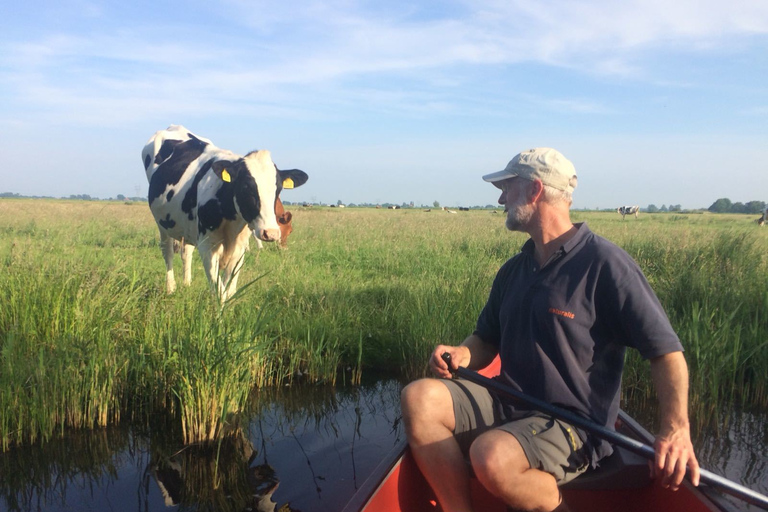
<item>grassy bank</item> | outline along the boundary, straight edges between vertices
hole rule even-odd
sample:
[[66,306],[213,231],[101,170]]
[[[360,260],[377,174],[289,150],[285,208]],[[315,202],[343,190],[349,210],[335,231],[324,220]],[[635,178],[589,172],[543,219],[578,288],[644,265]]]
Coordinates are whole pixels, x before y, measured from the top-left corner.
[[[313,381],[353,380],[368,368],[386,369],[412,379],[425,373],[426,357],[436,343],[456,343],[471,332],[497,268],[523,244],[525,236],[505,231],[501,215],[479,210],[451,215],[441,211],[293,208],[295,229],[286,252],[273,247],[248,252],[240,284],[251,283],[238,299],[220,310],[208,289],[199,258],[195,256],[192,286],[167,297],[164,292],[164,269],[155,226],[146,204],[2,199],[0,207],[0,438],[4,450],[11,444],[56,435],[65,426],[83,428],[140,418],[160,408],[177,417],[189,442],[218,437],[237,426],[237,414],[246,408],[251,389],[286,384],[298,375]],[[691,372],[693,405],[706,408],[729,400],[765,406],[768,402],[764,373],[768,367],[768,230],[757,228],[749,216],[657,214],[622,220],[619,214],[574,212],[573,217],[625,248],[643,267],[685,345]],[[627,392],[649,395],[647,365],[630,355],[625,381]]]

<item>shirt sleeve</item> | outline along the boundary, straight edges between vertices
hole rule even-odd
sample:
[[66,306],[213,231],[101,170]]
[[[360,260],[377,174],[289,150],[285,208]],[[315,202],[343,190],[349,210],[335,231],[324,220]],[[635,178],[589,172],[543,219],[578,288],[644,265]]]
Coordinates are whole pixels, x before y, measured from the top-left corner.
[[486,343],[498,348],[500,345],[501,334],[500,317],[500,310],[504,295],[507,290],[507,284],[510,272],[516,261],[519,257],[519,255],[507,261],[500,269],[495,278],[487,301],[477,320],[476,328],[473,334],[477,335],[481,339]]
[[606,279],[601,283],[608,301],[602,309],[608,309],[607,314],[612,316],[619,341],[626,346],[637,349],[644,359],[651,359],[671,352],[682,351],[683,347],[669,320],[659,300],[639,267],[629,256],[624,253],[625,257],[619,260],[619,264],[611,266]]

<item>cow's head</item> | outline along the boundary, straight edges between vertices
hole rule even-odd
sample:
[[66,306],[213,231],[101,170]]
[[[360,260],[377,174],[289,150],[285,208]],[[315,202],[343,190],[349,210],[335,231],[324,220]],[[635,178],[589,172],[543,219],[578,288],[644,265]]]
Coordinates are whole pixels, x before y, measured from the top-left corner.
[[280,228],[275,213],[275,204],[280,192],[284,188],[293,188],[303,185],[308,179],[308,175],[302,171],[297,169],[280,171],[272,161],[268,150],[260,150],[249,153],[244,157],[234,161],[218,160],[212,164],[212,170],[222,181],[230,183],[233,188],[233,195],[235,207],[256,237],[264,241],[275,241],[280,239]]
[[287,248],[287,239],[292,231],[292,213],[284,209],[284,207],[280,199],[278,198],[275,205],[275,212],[278,224],[279,224],[281,234],[279,244],[281,248]]

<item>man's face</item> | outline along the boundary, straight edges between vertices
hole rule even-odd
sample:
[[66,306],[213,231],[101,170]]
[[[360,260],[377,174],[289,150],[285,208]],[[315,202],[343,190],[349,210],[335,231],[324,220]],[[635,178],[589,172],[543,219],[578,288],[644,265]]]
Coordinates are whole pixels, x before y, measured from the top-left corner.
[[504,205],[507,216],[505,224],[508,230],[525,232],[528,225],[533,215],[533,206],[528,204],[527,199],[526,200],[530,182],[522,178],[517,177],[513,177],[500,182],[496,185],[501,189],[501,194],[498,203]]

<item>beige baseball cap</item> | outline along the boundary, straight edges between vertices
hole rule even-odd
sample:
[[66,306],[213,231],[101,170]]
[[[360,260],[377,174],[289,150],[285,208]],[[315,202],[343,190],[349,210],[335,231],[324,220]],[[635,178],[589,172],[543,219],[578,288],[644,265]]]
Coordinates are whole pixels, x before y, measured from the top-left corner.
[[554,149],[541,147],[527,150],[515,156],[508,164],[504,170],[485,175],[482,180],[494,183],[513,177],[520,177],[530,180],[539,179],[545,185],[564,191],[572,192],[576,186],[576,175],[574,165],[558,151]]

